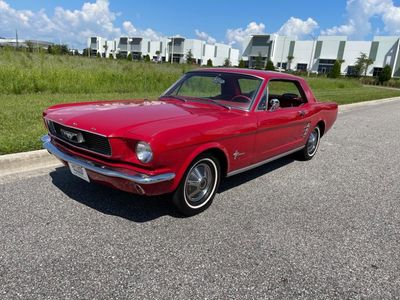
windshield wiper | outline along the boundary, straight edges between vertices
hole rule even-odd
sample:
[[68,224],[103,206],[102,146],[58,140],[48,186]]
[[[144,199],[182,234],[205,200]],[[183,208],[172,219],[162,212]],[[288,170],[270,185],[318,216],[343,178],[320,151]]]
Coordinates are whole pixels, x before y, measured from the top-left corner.
[[161,98],[172,98],[186,102],[188,102],[188,100],[183,97],[176,95],[165,95],[160,97]]

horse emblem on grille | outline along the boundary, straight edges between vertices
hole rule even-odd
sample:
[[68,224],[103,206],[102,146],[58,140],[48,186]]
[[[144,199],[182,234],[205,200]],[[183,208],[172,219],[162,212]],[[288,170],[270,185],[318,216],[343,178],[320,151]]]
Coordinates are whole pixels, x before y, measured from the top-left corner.
[[82,133],[78,132],[72,132],[62,129],[60,129],[60,132],[63,137],[67,140],[73,143],[82,143],[85,141],[83,136]]

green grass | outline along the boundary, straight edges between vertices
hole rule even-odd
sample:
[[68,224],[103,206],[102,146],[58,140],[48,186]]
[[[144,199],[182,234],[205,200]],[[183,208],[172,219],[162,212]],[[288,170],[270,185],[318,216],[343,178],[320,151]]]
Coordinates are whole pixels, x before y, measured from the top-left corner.
[[[46,107],[58,103],[99,100],[144,98],[155,98],[163,92],[185,72],[192,68],[186,65],[154,64],[103,59],[61,56],[4,51],[0,50],[0,155],[10,153],[40,149],[41,145],[39,139],[45,132],[41,117],[41,113]],[[363,87],[359,80],[349,79],[343,79],[309,78],[308,80],[317,98],[322,101],[334,101],[341,104],[400,96],[400,91],[370,87]]]

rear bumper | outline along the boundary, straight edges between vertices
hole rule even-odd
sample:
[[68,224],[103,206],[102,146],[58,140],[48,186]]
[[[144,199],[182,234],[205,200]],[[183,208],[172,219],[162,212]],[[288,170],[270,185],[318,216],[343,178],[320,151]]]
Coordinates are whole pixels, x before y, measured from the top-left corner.
[[130,170],[123,171],[114,169],[110,167],[103,165],[97,163],[73,156],[62,151],[52,144],[50,136],[46,135],[41,138],[43,144],[43,148],[47,149],[49,153],[50,153],[56,157],[60,160],[66,163],[70,163],[81,166],[87,170],[103,176],[100,177],[114,179],[132,182],[136,184],[145,185],[149,185],[161,183],[168,181],[172,181],[175,177],[175,173],[165,173],[152,176],[137,172]]

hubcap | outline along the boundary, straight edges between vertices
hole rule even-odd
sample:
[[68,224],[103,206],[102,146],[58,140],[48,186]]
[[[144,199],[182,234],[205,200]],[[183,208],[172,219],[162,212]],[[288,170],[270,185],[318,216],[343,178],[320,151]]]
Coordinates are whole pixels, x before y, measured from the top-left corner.
[[212,190],[212,186],[214,181],[214,175],[212,171],[210,166],[206,163],[201,162],[193,167],[188,174],[185,186],[185,192],[187,200],[193,203],[198,203],[205,199],[205,198],[209,196],[210,191]]
[[308,140],[307,145],[307,151],[310,156],[313,156],[315,153],[316,152],[319,140],[319,129],[317,128],[315,128],[311,133]]

